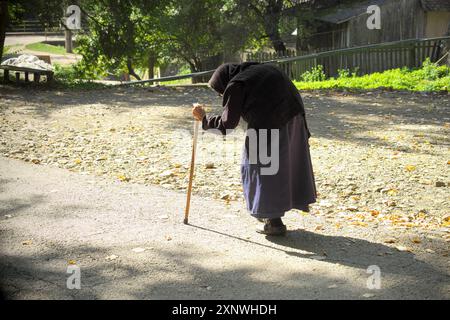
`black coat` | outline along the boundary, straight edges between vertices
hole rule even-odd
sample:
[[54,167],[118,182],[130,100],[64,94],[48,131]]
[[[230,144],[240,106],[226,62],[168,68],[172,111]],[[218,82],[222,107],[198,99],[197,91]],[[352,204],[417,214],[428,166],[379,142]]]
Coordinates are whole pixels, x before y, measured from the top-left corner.
[[[250,66],[232,78],[228,84],[229,87],[234,83],[242,83],[244,90],[244,102],[242,108],[242,118],[249,124],[249,128],[263,129],[282,128],[291,119],[298,114],[305,115],[304,106],[301,97],[297,89],[287,75],[276,66],[269,64],[258,64]],[[227,89],[225,89],[224,96],[224,100],[227,100]]]
[[238,85],[244,89],[241,113],[243,119],[249,124],[249,128],[264,129],[277,128],[281,128],[293,117],[298,114],[305,115],[303,103],[300,94],[288,76],[279,68],[271,64],[262,64],[255,62],[247,62],[240,64],[224,64],[217,68],[209,81],[209,85],[218,92],[223,95],[223,101],[226,102],[230,100],[230,96],[235,92],[234,88]]

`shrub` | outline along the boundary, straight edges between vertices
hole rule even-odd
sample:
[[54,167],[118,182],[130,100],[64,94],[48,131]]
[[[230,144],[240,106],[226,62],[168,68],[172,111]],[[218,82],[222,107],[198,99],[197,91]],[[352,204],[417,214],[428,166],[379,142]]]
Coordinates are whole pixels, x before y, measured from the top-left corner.
[[349,78],[350,76],[350,70],[348,69],[338,69],[338,78]]
[[301,77],[303,81],[308,82],[324,81],[326,78],[326,76],[323,70],[323,66],[321,65],[316,65],[318,66],[312,68],[311,71],[307,71],[304,73],[303,73]]
[[83,79],[83,75],[77,67],[76,65],[63,66],[56,64],[54,71],[54,75],[55,81],[54,85],[58,87],[70,88],[87,89],[95,89],[107,87],[107,85]]
[[345,69],[338,71],[338,77],[319,81],[312,81],[294,82],[297,88],[306,90],[325,89],[350,89],[367,90],[379,88],[385,88],[395,90],[424,91],[450,91],[450,68],[446,66],[439,66],[427,59],[421,68],[414,70],[406,68],[389,70],[379,73],[374,73],[369,75],[357,76],[357,70],[353,71],[350,77],[350,71]]

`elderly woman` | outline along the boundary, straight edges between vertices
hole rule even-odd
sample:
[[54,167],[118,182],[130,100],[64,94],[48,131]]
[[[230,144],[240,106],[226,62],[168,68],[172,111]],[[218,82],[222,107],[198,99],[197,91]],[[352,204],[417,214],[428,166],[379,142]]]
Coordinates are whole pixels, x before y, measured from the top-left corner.
[[[252,216],[265,223],[258,231],[267,235],[285,235],[286,228],[281,219],[286,212],[294,208],[304,211],[309,211],[309,205],[317,199],[308,141],[310,136],[305,117],[305,111],[300,94],[285,73],[273,65],[249,62],[240,64],[223,64],[215,71],[209,82],[209,86],[223,96],[223,111],[221,115],[207,116],[201,105],[194,106],[192,111],[195,119],[202,121],[203,130],[218,129],[224,135],[230,130],[236,128],[241,118],[247,123],[247,133],[241,162],[241,176],[247,208]],[[268,164],[267,160],[269,152],[274,163]],[[271,165],[277,170],[268,170]]]

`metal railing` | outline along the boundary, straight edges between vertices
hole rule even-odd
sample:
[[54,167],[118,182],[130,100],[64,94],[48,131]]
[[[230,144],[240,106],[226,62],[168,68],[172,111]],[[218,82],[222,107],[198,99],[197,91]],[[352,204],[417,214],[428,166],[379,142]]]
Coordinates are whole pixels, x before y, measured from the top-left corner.
[[178,80],[192,78],[200,77],[210,75],[212,75],[215,70],[216,69],[212,70],[211,70],[193,73],[182,75],[169,76],[144,80],[140,80],[134,81],[124,82],[120,84],[117,84],[117,86],[123,86],[139,84],[145,84],[149,83],[162,82]]
[[344,69],[353,70],[357,67],[360,74],[368,74],[392,69],[405,67],[412,68],[420,67],[426,58],[430,58],[433,62],[438,61],[445,53],[444,46],[447,41],[447,50],[450,49],[450,36],[442,37],[419,39],[412,39],[368,45],[315,53],[302,56],[288,57],[271,60],[270,62],[277,63],[293,79],[299,79],[303,73],[318,65],[322,65],[327,76],[333,76],[337,75],[339,69]]
[[[412,68],[421,66],[422,62],[428,57],[433,61],[437,61],[445,54],[443,45],[446,41],[448,44],[447,48],[450,48],[450,36],[443,37],[420,39],[413,39],[361,46],[315,53],[301,56],[285,57],[269,60],[263,60],[258,62],[269,63],[274,63],[278,65],[289,75],[292,80],[296,80],[300,78],[303,73],[318,65],[322,65],[327,76],[333,76],[337,74],[339,69],[346,69],[353,70],[357,67],[360,73],[365,74],[384,71],[390,69],[404,67]],[[136,81],[132,81],[119,84],[123,86],[130,85],[151,83],[178,80],[190,78],[200,77],[213,74],[214,70],[210,70],[183,75],[169,76],[165,77]],[[266,53],[260,57],[271,57]]]

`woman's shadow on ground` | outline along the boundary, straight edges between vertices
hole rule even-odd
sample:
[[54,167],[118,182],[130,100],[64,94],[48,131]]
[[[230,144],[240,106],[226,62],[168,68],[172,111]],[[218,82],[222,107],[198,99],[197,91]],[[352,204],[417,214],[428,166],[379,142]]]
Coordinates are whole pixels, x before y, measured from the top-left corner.
[[431,277],[437,279],[448,279],[448,274],[443,272],[427,262],[417,260],[411,252],[399,250],[380,243],[372,242],[362,239],[343,236],[328,235],[315,233],[300,229],[288,231],[285,237],[266,236],[265,239],[269,242],[261,241],[255,241],[219,231],[191,224],[191,226],[206,231],[229,237],[252,244],[285,253],[291,256],[307,259],[319,260],[328,263],[342,265],[365,270],[374,265],[379,267],[383,273],[387,273],[413,277],[417,279],[423,279],[427,277]]
[[266,239],[272,243],[285,248],[285,252],[289,255],[321,260],[325,262],[334,263],[342,265],[365,269],[373,265],[379,266],[382,271],[386,273],[398,274],[419,277],[424,275],[424,273],[440,275],[447,278],[449,274],[446,274],[426,262],[415,259],[414,254],[407,251],[400,251],[396,248],[382,244],[361,239],[342,236],[326,235],[298,229],[289,231],[286,237],[282,237],[266,236]]

